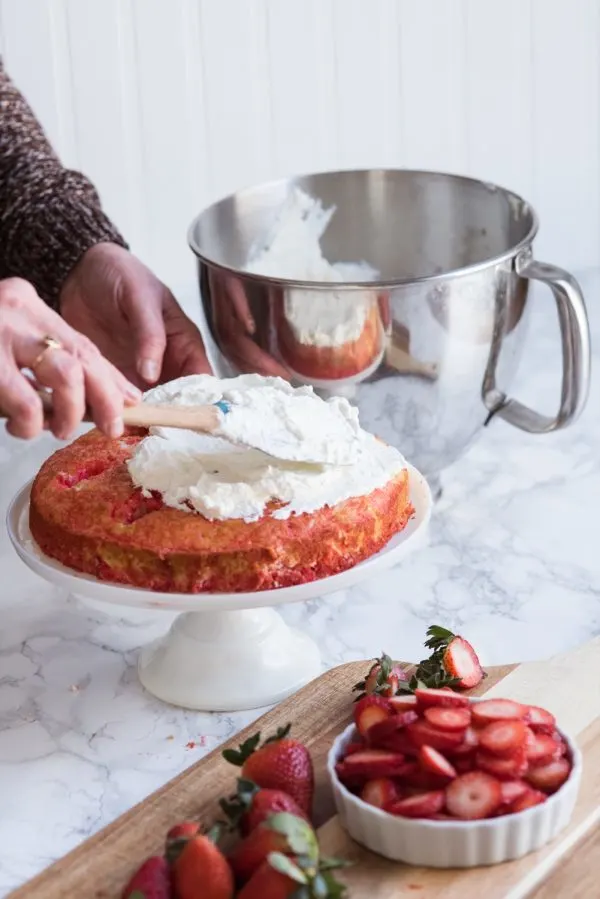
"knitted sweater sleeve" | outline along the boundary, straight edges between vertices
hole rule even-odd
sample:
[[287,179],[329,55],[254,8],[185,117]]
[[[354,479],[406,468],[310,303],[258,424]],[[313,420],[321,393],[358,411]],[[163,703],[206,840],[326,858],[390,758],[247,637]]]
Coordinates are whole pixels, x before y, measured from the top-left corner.
[[99,198],[93,185],[81,174],[63,167],[28,104],[9,78],[0,59],[0,278],[18,276],[32,283],[41,297],[56,308],[60,289],[69,272],[86,250],[98,243],[109,241],[126,247],[124,240],[102,210]]

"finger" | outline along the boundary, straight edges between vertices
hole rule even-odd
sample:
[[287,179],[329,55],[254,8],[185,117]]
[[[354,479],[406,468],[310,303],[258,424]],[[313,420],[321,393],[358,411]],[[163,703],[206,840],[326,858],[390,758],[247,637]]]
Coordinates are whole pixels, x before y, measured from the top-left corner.
[[166,332],[168,336],[167,346],[163,362],[163,379],[168,380],[186,375],[206,373],[212,375],[212,369],[207,357],[201,333],[197,327],[185,314],[170,293],[164,309],[164,317]]
[[238,278],[230,275],[225,275],[223,286],[225,297],[229,299],[237,317],[249,334],[252,335],[256,332],[256,325],[253,317],[250,311],[249,303],[244,286]]
[[71,436],[84,417],[85,411],[85,393],[83,372],[80,362],[76,357],[62,349],[50,349],[43,353],[39,363],[34,365],[33,371],[37,382],[52,390],[52,414],[49,420],[50,431],[59,439],[66,440]]
[[134,397],[142,398],[140,392],[124,378],[109,361],[104,358],[90,341],[82,339],[76,350],[82,367],[87,404],[95,425],[109,438],[119,438],[124,431],[123,410],[125,405],[136,401]]
[[13,436],[23,439],[31,439],[38,436],[42,432],[44,425],[44,416],[41,400],[27,380],[19,371],[16,364],[10,366],[8,371],[3,372],[3,378],[0,384],[0,407],[7,418],[6,430]]
[[124,304],[128,322],[133,338],[136,367],[142,379],[149,384],[156,383],[159,379],[163,363],[163,358],[167,341],[163,316],[163,309],[164,297],[160,295],[156,296],[158,292],[154,287],[155,296],[149,296],[147,301],[132,296],[126,300]]

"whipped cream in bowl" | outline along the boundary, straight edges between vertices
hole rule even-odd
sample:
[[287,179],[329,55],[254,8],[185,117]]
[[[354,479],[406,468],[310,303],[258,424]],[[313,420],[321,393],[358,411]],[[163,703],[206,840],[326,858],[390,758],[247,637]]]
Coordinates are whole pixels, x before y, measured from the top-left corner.
[[[385,485],[407,467],[404,458],[396,449],[383,443],[360,427],[357,411],[343,398],[334,398],[326,402],[315,395],[310,387],[294,388],[282,379],[250,375],[221,380],[209,375],[197,375],[180,379],[153,389],[144,396],[147,402],[186,405],[202,405],[224,399],[231,403],[232,411],[224,416],[219,437],[179,429],[155,428],[138,444],[127,464],[133,483],[146,494],[159,493],[166,505],[189,512],[197,512],[212,520],[242,519],[246,521],[258,520],[270,510],[273,517],[281,519],[335,505],[352,497],[364,496]],[[323,430],[323,420],[331,416],[331,409],[346,423],[352,435],[352,454],[344,456],[329,432]],[[261,427],[271,440],[278,438],[297,458],[279,458],[272,442],[268,453],[241,444],[253,443]],[[302,398],[303,414],[287,420],[292,399]],[[321,452],[327,460],[317,464],[304,461],[303,456]]]

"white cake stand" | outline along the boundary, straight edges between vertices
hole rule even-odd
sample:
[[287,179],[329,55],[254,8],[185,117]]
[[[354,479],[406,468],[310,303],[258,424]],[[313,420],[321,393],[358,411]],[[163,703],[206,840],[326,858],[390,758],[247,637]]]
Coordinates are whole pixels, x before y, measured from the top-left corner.
[[8,532],[16,552],[29,568],[48,581],[75,595],[98,601],[133,607],[181,612],[166,635],[141,650],[138,666],[139,676],[144,687],[163,701],[187,708],[206,711],[231,711],[259,708],[279,701],[297,690],[321,671],[319,649],[309,637],[288,626],[272,606],[312,599],[355,585],[394,565],[425,542],[432,505],[430,490],[424,478],[409,465],[411,493],[415,514],[403,532],[392,539],[384,549],[366,561],[342,573],[313,582],[291,587],[251,593],[180,594],[155,592],[106,583],[91,576],[77,573],[44,555],[33,539],[28,524],[30,484],[21,489],[12,502],[7,513]]

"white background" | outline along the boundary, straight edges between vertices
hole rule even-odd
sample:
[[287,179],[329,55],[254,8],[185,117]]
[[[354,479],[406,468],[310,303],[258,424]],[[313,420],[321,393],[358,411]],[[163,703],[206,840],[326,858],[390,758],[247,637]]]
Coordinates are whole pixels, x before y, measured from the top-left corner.
[[600,263],[600,3],[596,0],[0,0],[0,44],[10,73],[29,98],[66,164],[83,169],[96,183],[106,207],[136,251],[169,281],[179,283],[192,267],[185,234],[189,221],[202,207],[238,187],[290,173],[331,168],[401,166],[441,169],[473,175],[508,186],[532,200],[543,222],[537,249],[540,258],[580,270]]

